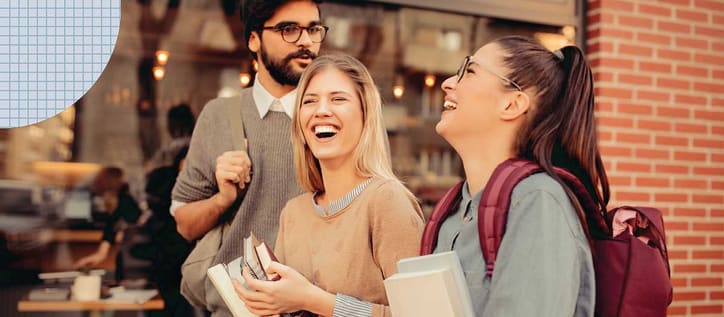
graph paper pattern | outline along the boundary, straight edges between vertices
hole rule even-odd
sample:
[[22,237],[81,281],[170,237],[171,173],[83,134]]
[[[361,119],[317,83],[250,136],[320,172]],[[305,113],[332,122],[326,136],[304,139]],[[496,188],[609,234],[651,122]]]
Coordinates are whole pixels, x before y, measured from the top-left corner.
[[60,113],[84,95],[100,76],[112,53],[119,30],[120,18],[120,0],[0,0],[0,128],[18,127],[36,123]]

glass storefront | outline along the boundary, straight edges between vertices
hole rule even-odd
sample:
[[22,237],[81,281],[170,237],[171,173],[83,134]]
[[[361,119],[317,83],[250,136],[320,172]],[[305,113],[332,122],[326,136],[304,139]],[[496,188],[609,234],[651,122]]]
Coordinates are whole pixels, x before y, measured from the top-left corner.
[[[148,160],[157,149],[171,141],[166,122],[167,111],[177,104],[188,103],[196,116],[208,101],[219,96],[233,96],[254,82],[254,66],[243,39],[243,25],[239,19],[239,8],[221,5],[234,0],[139,1],[123,0],[122,19],[117,44],[106,68],[96,83],[77,103],[58,115],[34,125],[0,131],[0,273],[10,272],[19,278],[5,282],[35,281],[36,272],[51,272],[71,269],[74,260],[95,252],[100,237],[104,200],[89,194],[91,178],[104,166],[120,167],[134,199],[144,208],[146,176],[149,170]],[[563,18],[557,23],[545,22],[527,12],[539,5],[538,1],[512,1],[530,4],[531,8],[521,8],[519,19],[498,0],[462,0],[436,4],[431,1],[390,0],[373,2],[353,1],[326,1],[321,6],[324,23],[331,27],[321,53],[342,52],[356,57],[369,67],[384,100],[383,110],[389,138],[394,171],[421,201],[427,214],[446,190],[463,176],[461,163],[454,151],[433,129],[439,120],[443,96],[439,83],[456,72],[461,61],[484,43],[499,36],[517,34],[537,37],[551,50],[580,40],[579,26]],[[93,231],[93,236],[82,235],[78,241],[67,240],[78,233],[67,228]],[[5,295],[0,307],[15,307],[14,297]],[[105,260],[100,267],[114,267],[114,256]],[[540,1],[567,4],[572,0]],[[39,257],[52,260],[38,262]],[[123,254],[118,248],[112,254]],[[474,6],[480,2],[490,6]]]
[[[239,9],[224,7],[217,1],[181,1],[176,8],[163,8],[152,2],[144,6],[135,1],[123,1],[121,29],[114,55],[97,83],[78,104],[62,114],[33,126],[15,129],[0,134],[0,154],[3,158],[2,178],[34,180],[33,163],[40,161],[73,161],[121,166],[126,172],[134,193],[142,193],[145,161],[158,146],[170,140],[165,127],[166,110],[184,101],[198,114],[205,103],[214,97],[234,95],[254,81],[254,66],[243,39],[243,26],[239,19]],[[437,5],[427,1],[325,1],[321,6],[324,22],[330,28],[322,53],[341,52],[355,56],[369,67],[384,100],[384,113],[390,140],[394,170],[429,208],[450,185],[459,180],[463,173],[460,161],[450,146],[433,131],[439,117],[443,95],[439,84],[455,72],[461,60],[486,42],[499,36],[517,34],[535,37],[552,50],[577,41],[576,12],[548,24],[527,12],[539,5],[541,10],[549,10],[547,1],[530,3],[514,21],[515,8],[505,8],[499,1],[468,0]],[[569,8],[571,1],[563,1]]]

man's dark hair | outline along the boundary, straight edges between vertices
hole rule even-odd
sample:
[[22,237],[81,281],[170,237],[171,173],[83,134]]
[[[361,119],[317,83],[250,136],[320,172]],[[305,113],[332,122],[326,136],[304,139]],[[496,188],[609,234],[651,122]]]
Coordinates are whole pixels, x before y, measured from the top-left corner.
[[[241,20],[245,27],[244,29],[246,45],[247,46],[252,32],[255,30],[261,39],[262,29],[266,21],[270,19],[276,12],[278,8],[290,2],[297,1],[306,1],[304,0],[248,0],[243,2],[241,10]],[[316,4],[321,19],[318,4],[322,1],[318,0],[306,0]],[[257,58],[256,52],[251,52],[253,59]]]
[[167,116],[167,129],[172,138],[191,136],[194,127],[195,121],[193,113],[189,105],[185,103],[181,103],[169,109]]

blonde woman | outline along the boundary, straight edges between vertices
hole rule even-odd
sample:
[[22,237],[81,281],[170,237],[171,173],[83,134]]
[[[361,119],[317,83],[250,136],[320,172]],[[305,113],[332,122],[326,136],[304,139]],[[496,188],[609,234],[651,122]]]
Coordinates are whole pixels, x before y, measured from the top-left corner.
[[245,272],[244,277],[250,291],[235,282],[236,291],[251,312],[262,316],[301,311],[324,316],[390,316],[383,280],[396,272],[396,263],[399,259],[417,255],[424,223],[421,211],[414,197],[393,174],[386,145],[386,136],[381,113],[381,98],[369,73],[359,61],[347,55],[326,55],[315,59],[305,71],[300,81],[292,132],[296,176],[301,186],[309,192],[290,200],[282,211],[275,252],[281,264],[274,262],[269,269],[281,275],[281,280],[271,282],[255,280]]

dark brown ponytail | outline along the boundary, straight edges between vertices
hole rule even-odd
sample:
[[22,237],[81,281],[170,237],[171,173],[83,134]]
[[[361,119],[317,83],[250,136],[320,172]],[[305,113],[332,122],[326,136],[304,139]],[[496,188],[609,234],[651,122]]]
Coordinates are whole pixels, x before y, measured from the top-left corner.
[[604,213],[610,197],[608,181],[598,147],[597,131],[594,112],[593,80],[591,71],[581,50],[574,46],[567,46],[556,52],[550,52],[533,39],[517,36],[509,36],[494,41],[505,51],[504,64],[511,71],[507,76],[520,85],[524,90],[529,88],[537,94],[531,98],[535,101],[517,138],[517,154],[521,157],[538,162],[546,172],[563,185],[571,198],[575,198],[554,171],[552,167],[561,167],[576,175],[581,181],[600,210],[596,211],[583,211],[576,199],[572,199],[581,219],[586,224],[591,217],[590,212]]

